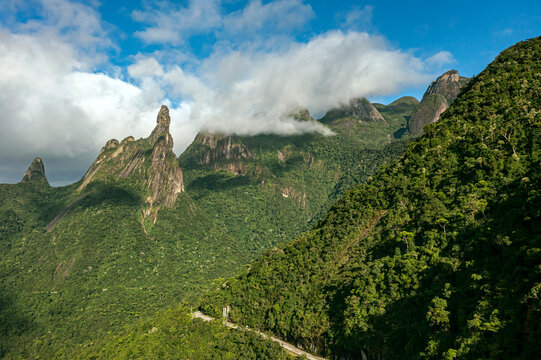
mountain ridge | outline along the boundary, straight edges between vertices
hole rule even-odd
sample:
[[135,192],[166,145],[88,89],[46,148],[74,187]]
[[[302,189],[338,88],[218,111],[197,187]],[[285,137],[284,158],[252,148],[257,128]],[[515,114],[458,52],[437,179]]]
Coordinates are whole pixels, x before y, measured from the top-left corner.
[[408,359],[465,358],[532,358],[536,356],[541,308],[539,292],[541,229],[540,193],[540,99],[537,95],[541,86],[540,73],[541,37],[519,43],[504,51],[482,72],[474,78],[438,122],[425,127],[425,135],[410,145],[401,159],[383,168],[366,183],[353,188],[325,214],[317,225],[288,244],[271,249],[241,274],[203,296],[201,307],[206,314],[217,317],[226,306],[230,321],[270,332],[302,347],[335,358],[404,358]]
[[[354,113],[335,118],[326,124],[336,135],[308,134],[287,136],[269,135],[246,136],[202,134],[177,159],[172,151],[173,140],[169,133],[170,120],[167,107],[160,108],[153,131],[148,138],[136,140],[129,136],[121,141],[114,139],[108,140],[80,182],[65,187],[53,188],[41,182],[0,186],[2,239],[1,265],[4,272],[0,283],[6,306],[0,310],[3,327],[0,348],[2,354],[23,354],[27,357],[72,357],[88,339],[95,344],[107,337],[107,331],[117,331],[121,325],[138,321],[160,309],[174,304],[182,299],[193,299],[198,292],[211,286],[212,280],[231,276],[264,251],[291,239],[321,218],[327,208],[351,186],[366,181],[379,166],[399,157],[404,150],[407,136],[402,138],[410,114],[418,102],[412,98],[402,98],[388,105],[370,104],[386,121],[357,118]],[[291,115],[299,121],[315,121],[307,111],[300,110]],[[85,326],[80,327],[82,314],[84,310]],[[23,308],[26,319],[18,321]],[[171,193],[177,200],[167,200]]]
[[136,140],[130,135],[119,143],[115,138],[108,141],[83,177],[78,188],[79,192],[83,191],[88,184],[96,180],[113,181],[118,179],[133,178],[145,195],[146,208],[143,212],[144,216],[152,216],[155,222],[160,206],[173,207],[179,194],[184,190],[182,170],[178,166],[173,149],[173,139],[169,132],[170,120],[168,107],[163,104],[157,116],[156,126],[148,138]]

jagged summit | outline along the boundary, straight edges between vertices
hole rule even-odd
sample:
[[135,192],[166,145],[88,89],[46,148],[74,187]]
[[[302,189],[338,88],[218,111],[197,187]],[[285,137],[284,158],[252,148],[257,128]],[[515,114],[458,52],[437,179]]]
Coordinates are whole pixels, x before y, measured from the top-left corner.
[[351,99],[348,104],[344,104],[337,108],[331,110],[323,117],[322,122],[328,122],[338,118],[341,118],[349,116],[354,118],[362,122],[369,122],[376,123],[381,122],[385,123],[386,121],[383,117],[370,101],[363,97],[364,98],[359,98]]
[[151,134],[149,138],[148,138],[150,142],[154,143],[160,136],[165,135],[168,139],[168,143],[170,139],[171,146],[171,150],[172,148],[173,142],[172,138],[169,133],[169,129],[171,120],[170,118],[168,106],[162,105],[159,112],[156,120],[157,124]]
[[48,183],[47,179],[45,175],[44,165],[42,160],[40,157],[36,157],[32,162],[29,167],[26,171],[21,181],[23,183],[31,182],[36,181],[44,181]]
[[423,99],[427,96],[431,94],[440,94],[444,96],[447,100],[451,102],[455,100],[463,86],[469,82],[470,78],[460,76],[457,70],[452,69],[446,72],[440,76],[434,81],[430,84],[425,93]]
[[216,170],[227,170],[235,174],[242,175],[246,173],[245,165],[244,161],[250,159],[256,159],[256,155],[251,152],[243,142],[241,137],[234,135],[217,134],[209,132],[200,132],[195,138],[193,142],[185,153],[184,158],[189,157],[194,164],[209,166]]
[[302,122],[303,121],[314,121],[314,119],[311,115],[309,111],[305,108],[301,108],[290,113],[291,116],[294,120]]
[[83,178],[78,190],[82,191],[89,183],[99,180],[109,183],[128,178],[133,178],[132,183],[138,184],[144,195],[147,206],[144,214],[149,215],[153,208],[157,209],[162,205],[168,207],[174,206],[179,193],[184,190],[182,171],[178,165],[173,149],[173,139],[169,132],[170,120],[168,106],[162,105],[157,117],[157,125],[148,138],[136,140],[130,135],[119,143],[116,139],[109,140],[103,148]]
[[469,82],[469,78],[460,76],[457,70],[450,70],[441,75],[429,85],[421,101],[415,109],[410,117],[409,126],[410,133],[414,135],[420,135],[427,124],[438,121],[442,113],[453,103],[464,86]]

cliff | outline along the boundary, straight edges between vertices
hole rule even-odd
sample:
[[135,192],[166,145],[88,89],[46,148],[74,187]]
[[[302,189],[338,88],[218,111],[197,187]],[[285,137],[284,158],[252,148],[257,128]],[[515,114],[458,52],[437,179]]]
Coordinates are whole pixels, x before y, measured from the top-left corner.
[[26,171],[21,181],[23,183],[34,182],[39,181],[43,181],[48,184],[47,179],[45,175],[44,165],[42,159],[37,156],[32,162],[28,169]]
[[469,82],[469,78],[460,76],[457,70],[450,70],[443,74],[430,84],[425,93],[421,101],[412,114],[409,121],[409,129],[411,134],[416,135],[422,134],[425,125],[438,121],[441,115],[455,100],[464,86]]
[[147,208],[145,212],[148,214],[152,208],[161,206],[173,207],[179,194],[184,190],[182,169],[178,166],[173,149],[173,139],[169,132],[170,118],[167,106],[162,106],[157,117],[157,125],[148,138],[136,140],[130,136],[119,142],[115,139],[109,140],[103,148],[84,176],[78,188],[79,192],[84,190],[89,183],[100,180],[107,182],[112,182],[122,179],[129,179],[138,186],[144,195]]

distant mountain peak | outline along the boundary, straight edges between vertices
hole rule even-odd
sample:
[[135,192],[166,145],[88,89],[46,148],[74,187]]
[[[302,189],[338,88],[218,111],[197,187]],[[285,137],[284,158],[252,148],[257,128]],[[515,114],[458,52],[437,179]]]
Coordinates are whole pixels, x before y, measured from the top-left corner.
[[209,132],[200,132],[196,137],[190,146],[193,159],[197,164],[209,166],[217,170],[221,169],[229,171],[234,174],[241,175],[245,174],[245,166],[244,161],[248,159],[255,159],[256,157],[241,140],[241,137],[233,135],[217,134]]
[[40,157],[36,157],[32,162],[29,167],[26,171],[21,181],[23,183],[31,182],[36,181],[44,181],[48,183],[47,179],[45,175],[44,165],[42,160]]
[[314,121],[314,120],[309,111],[305,108],[300,108],[293,111],[289,114],[294,120],[302,122],[303,121]]
[[[156,119],[157,124],[151,134],[149,138],[150,142],[153,143],[162,135],[169,135],[169,129],[171,120],[170,118],[168,106],[162,105],[159,112],[157,116],[157,121]],[[171,149],[172,147],[172,137],[171,139]]]
[[440,76],[430,84],[425,93],[423,99],[427,96],[431,94],[439,94],[444,96],[450,102],[454,101],[460,92],[463,86],[469,82],[470,78],[460,76],[457,70],[452,69],[446,72]]
[[146,213],[150,214],[153,207],[158,207],[162,205],[168,207],[173,207],[179,194],[184,190],[183,175],[173,152],[173,139],[169,132],[170,120],[168,106],[162,105],[157,117],[157,125],[148,138],[136,140],[130,135],[119,143],[117,139],[112,139],[107,142],[83,178],[78,190],[82,190],[90,183],[97,180],[112,182],[133,176],[139,178],[136,183],[141,184],[141,188],[145,196],[145,202],[148,207]]
[[386,121],[383,117],[370,101],[363,97],[361,98],[355,98],[350,100],[347,104],[343,104],[339,107],[331,110],[323,117],[323,122],[328,121],[335,119],[349,116],[354,118],[362,122],[369,122],[376,123],[381,122],[386,123]]
[[427,89],[422,99],[413,112],[409,121],[409,129],[411,134],[418,135],[422,134],[425,125],[438,121],[441,115],[455,100],[464,86],[470,81],[470,78],[460,76],[457,70],[452,69],[444,73],[431,83]]

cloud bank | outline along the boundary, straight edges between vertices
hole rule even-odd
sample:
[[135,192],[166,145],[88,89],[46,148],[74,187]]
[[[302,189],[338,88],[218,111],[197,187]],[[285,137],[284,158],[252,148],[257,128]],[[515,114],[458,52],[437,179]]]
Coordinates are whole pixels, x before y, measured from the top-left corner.
[[[286,115],[304,107],[316,116],[321,116],[328,110],[355,97],[371,97],[392,94],[404,87],[426,83],[433,77],[426,72],[434,62],[434,57],[422,60],[409,53],[390,48],[384,38],[365,33],[333,31],[313,38],[307,43],[292,42],[285,51],[277,52],[232,51],[227,53],[216,53],[201,64],[199,76],[188,74],[176,65],[165,69],[154,57],[141,58],[129,68],[130,74],[144,87],[169,88],[169,94],[182,99],[185,105],[184,115],[188,117],[188,121],[205,130],[243,135],[250,135],[262,133],[290,134],[314,131],[328,133],[327,129],[318,123],[297,122]],[[445,55],[435,57],[440,61]]]
[[306,4],[301,0],[276,0],[263,4],[261,0],[253,0],[248,2],[244,8],[228,13],[224,13],[221,2],[217,0],[190,0],[186,6],[168,2],[159,3],[154,7],[133,11],[132,18],[137,21],[146,25],[145,29],[135,32],[135,36],[150,44],[170,44],[175,45],[184,44],[190,37],[202,34],[214,33],[217,38],[228,41],[234,35],[237,40],[249,34],[252,41],[259,33],[264,32],[267,36],[270,31],[274,35],[303,27],[307,21],[314,17],[314,13],[310,5]]
[[146,120],[152,118],[156,104],[163,99],[149,99],[143,90],[122,80],[104,74],[81,71],[81,66],[72,47],[51,37],[44,38],[26,35],[14,35],[0,30],[0,93],[8,95],[0,97],[0,123],[2,130],[0,134],[0,159],[4,162],[30,161],[35,156],[62,158],[74,158],[94,152],[103,142],[112,137],[121,137],[130,133],[141,136],[153,125]]
[[[331,31],[313,36],[307,41],[297,41],[283,34],[295,27],[295,18],[302,24],[314,15],[311,7],[298,0],[279,0],[271,2],[252,1],[238,10],[224,15],[217,1],[190,1],[186,7],[177,7],[175,11],[161,12],[157,9],[149,9],[131,14],[140,21],[151,21],[150,26],[132,35],[149,42],[177,43],[203,32],[212,31],[220,39],[238,39],[233,45],[224,40],[218,40],[210,55],[187,64],[174,63],[169,55],[173,53],[178,60],[179,48],[163,48],[150,54],[140,53],[133,57],[128,67],[111,64],[108,54],[117,48],[99,14],[89,6],[62,0],[36,1],[39,16],[24,23],[9,20],[9,29],[0,27],[0,93],[8,95],[0,98],[0,182],[17,182],[34,156],[44,158],[47,174],[54,184],[74,182],[82,176],[101,147],[110,138],[122,139],[127,136],[147,137],[154,126],[159,106],[163,103],[169,106],[172,119],[171,130],[175,143],[175,151],[178,155],[189,145],[199,130],[249,135],[262,133],[295,134],[310,132],[330,133],[328,129],[316,122],[296,122],[288,114],[305,107],[316,117],[353,97],[372,97],[393,94],[405,87],[428,83],[434,76],[434,67],[453,59],[451,53],[441,52],[425,60],[390,46],[383,37],[355,31]],[[264,42],[260,36],[251,42],[244,37],[247,30],[258,32],[262,25],[275,30]],[[209,23],[200,25],[202,13],[212,15]],[[193,25],[188,22],[178,26],[178,19],[191,19]],[[185,59],[194,59],[193,54],[186,53]],[[362,10],[371,14],[372,8]]]

